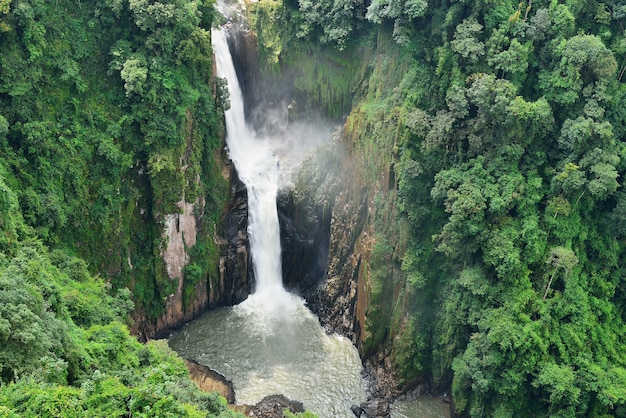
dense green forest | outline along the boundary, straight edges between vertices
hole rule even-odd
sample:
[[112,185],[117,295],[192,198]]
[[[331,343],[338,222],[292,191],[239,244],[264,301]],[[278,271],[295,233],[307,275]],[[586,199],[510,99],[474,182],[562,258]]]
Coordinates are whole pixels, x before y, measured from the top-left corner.
[[347,115],[344,136],[362,171],[351,178],[369,188],[375,242],[367,268],[368,308],[364,354],[387,351],[405,388],[427,379],[442,390],[451,387],[455,409],[463,417],[591,417],[626,416],[626,193],[623,186],[626,164],[626,2],[619,0],[479,0],[373,0],[259,1],[253,13],[266,74],[294,74],[294,85],[333,116]]
[[126,322],[134,306],[127,287],[113,292],[110,284],[90,272],[85,261],[59,249],[50,251],[42,242],[34,229],[25,223],[20,210],[18,198],[4,180],[11,175],[3,169],[0,173],[0,185],[2,235],[0,261],[0,417],[7,417],[177,417],[240,416],[227,409],[225,398],[203,392],[191,381],[185,363],[160,339],[142,345],[129,332]]
[[[176,284],[169,280],[159,253],[162,247],[162,225],[164,215],[181,211],[175,204],[183,199],[191,203],[201,199],[212,222],[222,209],[225,192],[217,161],[221,145],[220,101],[213,92],[210,29],[214,17],[213,2],[185,1],[164,3],[115,1],[42,1],[3,1],[0,17],[2,25],[0,36],[0,147],[3,178],[7,186],[16,193],[23,220],[48,247],[63,249],[86,260],[92,271],[111,277],[115,288],[130,287],[137,306],[149,316],[158,316],[164,308],[159,300],[171,293]],[[201,246],[211,246],[213,241],[207,239]]]
[[[163,311],[163,299],[176,285],[167,276],[161,256],[163,215],[178,212],[177,202],[203,200],[208,222],[218,217],[224,203],[224,181],[219,174],[221,98],[216,98],[213,86],[210,30],[214,17],[213,2],[183,1],[157,3],[145,1],[1,0],[0,13],[0,417],[233,416],[220,396],[201,392],[191,380],[184,364],[161,340],[142,345],[129,333],[130,313],[138,311],[151,318]],[[214,260],[203,254],[204,262],[192,262],[196,281],[204,277]],[[210,238],[198,244],[205,254],[214,254]]]

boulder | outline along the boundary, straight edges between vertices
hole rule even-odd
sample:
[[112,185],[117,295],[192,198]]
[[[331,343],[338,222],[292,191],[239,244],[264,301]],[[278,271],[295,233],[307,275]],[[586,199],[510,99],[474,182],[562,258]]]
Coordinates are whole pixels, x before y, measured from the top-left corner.
[[388,401],[384,399],[374,398],[360,404],[360,408],[363,412],[367,418],[383,418],[390,417],[390,406]]
[[350,409],[356,417],[361,417],[364,413],[364,411],[360,406],[356,405],[352,405]]
[[304,406],[301,402],[293,401],[282,395],[269,395],[264,398],[252,408],[250,416],[262,418],[284,418],[283,410],[288,409],[293,413],[305,412]]

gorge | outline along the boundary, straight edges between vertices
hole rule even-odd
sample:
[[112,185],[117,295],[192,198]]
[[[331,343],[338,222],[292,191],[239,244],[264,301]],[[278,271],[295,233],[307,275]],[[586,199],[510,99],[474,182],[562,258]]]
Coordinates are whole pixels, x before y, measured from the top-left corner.
[[[269,395],[281,394],[304,403],[305,407],[320,416],[347,417],[353,416],[350,407],[365,401],[364,383],[360,377],[361,363],[357,352],[350,342],[337,335],[326,335],[315,316],[307,310],[304,300],[284,290],[282,279],[280,237],[277,208],[277,194],[281,172],[291,163],[280,138],[262,138],[253,130],[245,119],[243,98],[229,50],[224,27],[221,31],[213,30],[213,42],[217,63],[217,74],[227,80],[230,94],[230,109],[225,112],[228,153],[248,191],[249,224],[248,229],[255,281],[254,292],[244,301],[233,308],[214,311],[193,322],[169,339],[170,346],[180,354],[215,369],[233,381],[238,402],[253,405]],[[293,137],[298,133],[286,132]],[[281,160],[276,154],[284,154]]]
[[[333,123],[313,131],[327,140],[288,177],[291,187],[276,190],[283,258],[268,269],[282,272],[285,288],[303,298],[312,313],[301,313],[302,322],[320,322],[326,332],[342,334],[354,345],[372,382],[368,395],[381,400],[430,393],[445,395],[459,417],[626,417],[626,196],[624,189],[626,170],[626,8],[621,0],[442,0],[261,0],[245,2],[247,29],[231,41],[247,107],[246,118],[262,138],[285,132],[315,115]],[[182,360],[159,339],[205,313],[246,318],[247,308],[217,308],[258,303],[255,265],[248,219],[253,199],[224,148],[224,115],[229,105],[228,88],[215,74],[211,30],[225,22],[209,0],[0,0],[0,415],[10,416],[137,416],[238,416],[216,396],[196,389]],[[279,161],[278,177],[290,171],[285,149],[272,148]],[[285,345],[271,332],[265,341]],[[269,357],[261,377],[276,363]],[[303,148],[296,140],[286,148]]]

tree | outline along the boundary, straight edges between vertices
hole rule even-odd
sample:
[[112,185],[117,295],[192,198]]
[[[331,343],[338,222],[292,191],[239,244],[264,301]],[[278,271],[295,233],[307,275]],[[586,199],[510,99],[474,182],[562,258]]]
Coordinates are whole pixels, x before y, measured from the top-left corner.
[[460,55],[468,60],[472,63],[476,63],[485,53],[485,45],[479,38],[483,29],[483,27],[475,18],[471,17],[464,20],[456,27],[454,39],[451,43],[452,49]]
[[542,387],[548,393],[549,397],[550,411],[563,414],[564,413],[568,415],[574,414],[574,405],[578,403],[581,390],[577,385],[577,381],[575,373],[571,366],[552,363],[540,365],[540,371],[537,377],[532,383],[534,387]]
[[148,71],[145,58],[140,54],[133,54],[133,56],[124,62],[123,66],[120,73],[122,78],[125,82],[124,86],[126,90],[126,96],[130,97],[134,94],[142,95],[144,88],[144,84],[147,79]]
[[612,52],[604,44],[600,38],[594,35],[576,35],[568,40],[563,51],[563,58],[560,64],[566,68],[570,66],[580,72],[587,85],[592,80],[606,80],[614,74],[617,68],[617,64]]
[[62,328],[52,313],[47,312],[43,298],[40,294],[40,289],[30,283],[24,283],[24,278],[16,275],[20,280],[15,280],[15,271],[7,270],[0,272],[0,343],[2,347],[0,351],[0,379],[5,382],[13,381],[17,378],[34,372],[46,358],[58,358],[55,352],[60,342],[57,332]]
[[525,73],[528,68],[528,63],[529,49],[532,47],[530,43],[521,44],[517,39],[512,39],[508,48],[490,57],[487,62],[495,68],[502,70],[502,74],[520,75]]
[[9,31],[11,29],[8,23],[4,21],[4,19],[3,15],[4,15],[8,14],[10,10],[11,0],[0,0],[0,20],[0,33]]
[[303,19],[298,36],[303,37],[307,36],[317,28],[323,30],[319,41],[326,43],[336,44],[340,49],[344,48],[357,23],[362,17],[364,4],[362,0],[324,0],[320,1],[306,0],[298,0],[299,8]]
[[573,268],[579,261],[572,250],[558,246],[551,249],[548,259],[547,259],[545,263],[551,265],[554,269],[546,287],[542,300],[545,301],[553,281],[559,269],[562,268],[565,272],[566,276],[570,274]]

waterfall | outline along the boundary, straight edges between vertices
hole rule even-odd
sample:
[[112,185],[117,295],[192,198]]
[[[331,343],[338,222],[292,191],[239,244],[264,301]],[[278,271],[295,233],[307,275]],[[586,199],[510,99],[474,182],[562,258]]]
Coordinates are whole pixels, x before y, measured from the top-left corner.
[[[309,311],[303,299],[286,291],[283,287],[279,225],[276,199],[281,181],[288,181],[289,174],[296,168],[309,148],[326,138],[330,139],[330,132],[319,124],[306,127],[302,124],[293,123],[281,134],[265,137],[252,129],[245,121],[243,97],[228,46],[226,29],[212,31],[213,44],[216,60],[217,76],[227,79],[231,105],[225,113],[226,139],[228,154],[248,192],[248,228],[253,266],[256,282],[255,290],[245,301],[236,306],[208,312],[169,339],[170,346],[180,354],[213,368],[233,381],[238,402],[254,404],[267,395],[280,393],[292,399],[302,401],[305,406],[322,417],[347,418],[353,416],[350,407],[365,400],[365,393],[360,373],[361,363],[357,350],[348,339],[337,335],[327,335],[316,316]],[[268,132],[277,132],[272,129],[263,129]]]
[[284,288],[282,284],[282,275],[280,237],[280,231],[276,201],[279,184],[278,160],[271,147],[272,143],[271,138],[261,138],[246,122],[244,114],[244,104],[243,97],[227,42],[227,31],[223,28],[212,32],[213,44],[216,58],[217,76],[227,79],[230,96],[230,109],[225,112],[226,142],[229,156],[235,165],[240,178],[246,186],[248,193],[248,229],[253,266],[256,283],[253,300],[269,309],[283,307],[288,301],[293,299]]

